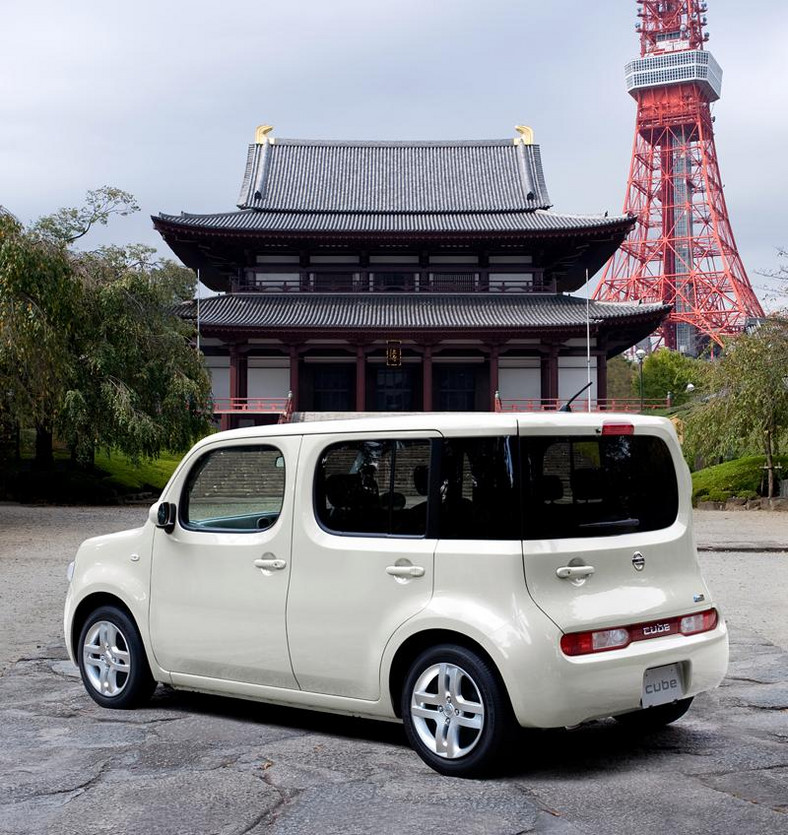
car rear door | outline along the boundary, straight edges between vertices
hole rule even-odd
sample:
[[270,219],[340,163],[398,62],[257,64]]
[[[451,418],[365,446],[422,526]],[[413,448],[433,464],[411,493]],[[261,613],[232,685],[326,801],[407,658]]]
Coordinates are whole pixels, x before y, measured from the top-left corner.
[[535,603],[565,632],[635,623],[707,608],[708,592],[701,578],[692,537],[688,472],[669,424],[647,427],[589,421],[585,427],[572,422],[570,431],[557,422],[551,428],[520,425],[523,472],[524,531],[523,556],[527,587]]
[[293,557],[287,608],[287,630],[293,669],[302,690],[376,701],[380,696],[380,666],[385,646],[397,628],[428,605],[433,591],[433,565],[436,540],[426,537],[427,489],[435,431],[403,432],[346,433],[341,436],[305,436],[300,461],[293,536]]

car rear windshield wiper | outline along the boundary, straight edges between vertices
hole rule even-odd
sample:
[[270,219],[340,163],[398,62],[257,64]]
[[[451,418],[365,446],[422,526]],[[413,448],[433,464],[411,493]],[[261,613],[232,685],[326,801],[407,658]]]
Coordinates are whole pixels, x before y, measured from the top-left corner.
[[614,527],[615,528],[634,527],[636,528],[640,526],[640,520],[636,518],[628,518],[626,519],[603,521],[579,524],[577,528],[584,529],[594,529]]

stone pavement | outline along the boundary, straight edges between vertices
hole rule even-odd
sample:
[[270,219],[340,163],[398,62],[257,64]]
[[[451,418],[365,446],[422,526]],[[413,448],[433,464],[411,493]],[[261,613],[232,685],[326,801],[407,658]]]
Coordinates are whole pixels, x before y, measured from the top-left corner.
[[514,741],[514,755],[499,779],[478,782],[441,777],[426,767],[407,746],[400,726],[160,689],[149,708],[128,712],[103,710],[89,699],[65,653],[60,636],[66,565],[83,536],[139,524],[145,512],[121,508],[31,508],[0,506],[0,667],[0,781],[0,835],[349,835],[418,833],[422,835],[512,835],[529,832],[563,835],[784,835],[788,830],[788,619],[784,590],[788,587],[788,515],[766,511],[695,513],[698,545],[705,574],[728,620],[732,646],[731,668],[722,688],[699,697],[685,718],[657,734],[639,739],[609,719],[570,731],[525,732]]
[[758,552],[788,552],[788,513],[773,511],[696,511],[694,513],[694,528],[698,549],[703,551]]
[[0,833],[16,835],[374,835],[448,835],[519,835],[530,832],[552,835],[742,835],[784,835],[788,828],[788,655],[749,631],[732,634],[732,665],[722,688],[699,697],[685,718],[656,734],[639,738],[609,719],[569,731],[522,732],[513,741],[513,755],[499,779],[480,781],[442,777],[426,767],[406,745],[400,726],[160,689],[150,707],[129,712],[103,710],[88,698],[61,646],[43,648],[16,663],[0,680]]

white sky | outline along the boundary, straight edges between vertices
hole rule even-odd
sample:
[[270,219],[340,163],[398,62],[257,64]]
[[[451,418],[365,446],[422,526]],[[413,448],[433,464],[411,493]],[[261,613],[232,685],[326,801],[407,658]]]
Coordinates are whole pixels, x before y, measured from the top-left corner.
[[[635,105],[624,89],[623,64],[638,54],[635,0],[290,0],[286,2],[181,0],[3,0],[0,21],[0,203],[26,222],[66,205],[79,205],[86,190],[108,184],[133,192],[143,211],[91,236],[86,245],[140,241],[166,249],[150,224],[150,214],[233,210],[255,125],[270,122],[279,137],[355,139],[462,139],[510,137],[515,124],[532,125],[541,148],[549,192],[557,211],[574,212],[621,212],[634,130]],[[709,48],[724,70],[722,98],[714,107],[717,148],[735,237],[755,290],[769,308],[775,285],[756,273],[778,267],[776,247],[787,247],[786,189],[788,3],[783,0],[709,0]]]

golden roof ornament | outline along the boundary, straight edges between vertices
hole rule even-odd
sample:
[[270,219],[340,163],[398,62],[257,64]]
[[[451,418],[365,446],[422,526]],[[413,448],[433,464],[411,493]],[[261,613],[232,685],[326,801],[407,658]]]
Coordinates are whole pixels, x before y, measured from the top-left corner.
[[267,144],[273,142],[273,137],[269,137],[268,134],[275,129],[273,125],[264,124],[257,126],[255,134],[255,144]]

